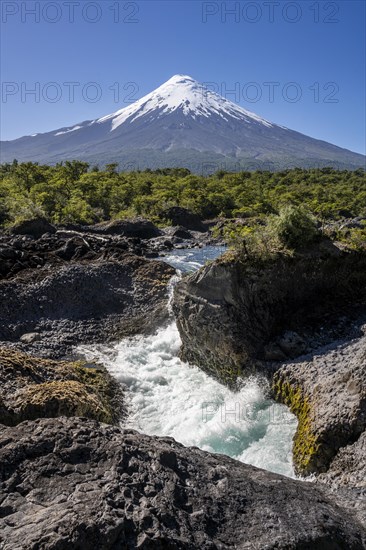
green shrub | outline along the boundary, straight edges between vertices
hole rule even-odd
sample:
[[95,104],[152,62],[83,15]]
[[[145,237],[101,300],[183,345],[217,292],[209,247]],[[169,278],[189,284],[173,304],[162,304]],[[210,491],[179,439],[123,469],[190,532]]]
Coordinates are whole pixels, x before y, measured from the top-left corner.
[[222,231],[222,235],[230,246],[246,259],[265,261],[274,258],[280,254],[285,255],[292,255],[294,251],[314,241],[321,236],[317,227],[315,218],[302,207],[289,206],[281,209],[278,215],[272,215],[268,217],[265,225],[257,223],[255,226],[245,225],[234,223],[227,224]]
[[268,229],[279,241],[284,247],[296,250],[316,240],[320,235],[315,218],[304,208],[300,206],[286,206],[282,208],[277,216],[272,216],[269,218]]

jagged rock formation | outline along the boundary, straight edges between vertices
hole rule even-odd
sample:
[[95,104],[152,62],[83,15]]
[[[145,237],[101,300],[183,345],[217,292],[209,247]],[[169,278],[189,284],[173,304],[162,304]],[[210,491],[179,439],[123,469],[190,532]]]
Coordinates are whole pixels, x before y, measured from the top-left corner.
[[[329,468],[326,473],[320,474],[317,478],[319,482],[323,482],[336,487],[351,487],[362,490],[365,494],[366,488],[366,432],[365,429],[355,442],[341,448],[331,463]],[[365,522],[366,520],[366,503],[365,505]]]
[[110,423],[117,423],[121,418],[124,412],[123,399],[123,393],[121,385],[111,377],[103,366],[82,361],[75,362],[57,361],[42,359],[9,349],[0,348],[0,423],[13,426],[25,420],[32,420],[38,418],[64,416],[82,416]]
[[[68,354],[73,346],[80,343],[91,342],[111,341],[121,336],[151,330],[166,317],[167,284],[176,271],[164,262],[147,260],[125,252],[119,254],[117,260],[73,261],[31,270],[24,270],[11,279],[0,281],[0,341],[15,344],[21,349],[52,357],[62,357]],[[24,337],[30,333],[35,333],[35,337],[25,342]]]
[[[351,449],[356,452],[359,446],[352,447],[338,457],[337,452],[347,445],[352,445],[366,429],[366,336],[356,341],[338,346],[300,362],[286,364],[274,375],[273,386],[276,399],[290,406],[291,411],[297,415],[299,422],[294,441],[293,455],[295,466],[299,474],[319,473],[329,470],[329,477],[341,474],[340,464],[346,466],[347,456]],[[342,474],[352,484],[353,475],[358,477],[357,470],[360,466],[353,458]],[[366,475],[365,460],[362,474]]]
[[130,430],[125,431],[83,419],[58,418],[25,422],[12,429],[0,429],[1,516],[0,523],[0,545],[3,550],[27,549],[68,550],[72,548],[111,550],[140,548],[149,549],[222,549],[229,548],[252,549],[293,549],[332,550],[336,549],[363,550],[366,532],[352,515],[334,503],[326,490],[303,482],[288,479],[241,463],[221,455],[213,455],[195,448],[186,448],[169,438],[149,437]]
[[237,378],[260,368],[268,369],[264,362],[270,343],[285,333],[279,342],[282,346],[279,360],[296,356],[295,349],[307,350],[301,338],[293,339],[293,330],[305,325],[314,327],[333,310],[338,311],[342,304],[356,300],[365,294],[366,270],[366,254],[342,250],[324,240],[313,249],[291,257],[282,257],[262,263],[246,261],[241,261],[239,257],[228,254],[207,265],[192,275],[183,279],[175,289],[173,308],[182,340],[181,356],[184,360],[200,366],[210,374],[229,384],[233,384]]
[[[73,224],[66,226],[55,226],[42,218],[37,218],[19,223],[5,231],[0,231],[0,278],[12,278],[18,273],[26,269],[38,269],[45,266],[60,266],[67,262],[77,261],[81,260],[91,262],[99,260],[119,260],[127,251],[137,255],[150,258],[159,256],[159,253],[180,246],[192,247],[215,242],[207,227],[203,225],[198,217],[185,210],[185,218],[190,226],[199,227],[199,231],[193,231],[189,232],[178,224],[174,227],[158,228],[150,221],[140,218],[128,220],[116,220],[88,226]],[[191,216],[196,223],[190,223]]]

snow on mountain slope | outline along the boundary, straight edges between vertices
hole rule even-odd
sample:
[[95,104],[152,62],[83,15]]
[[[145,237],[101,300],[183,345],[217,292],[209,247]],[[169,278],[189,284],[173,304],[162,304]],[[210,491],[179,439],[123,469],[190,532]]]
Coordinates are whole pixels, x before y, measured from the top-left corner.
[[145,96],[131,105],[97,120],[98,124],[112,119],[111,132],[127,121],[132,122],[142,116],[150,114],[153,119],[162,114],[168,114],[180,109],[185,116],[189,116],[194,119],[201,116],[209,117],[215,114],[227,121],[229,117],[248,122],[253,120],[271,128],[273,124],[233,103],[199,83],[189,76],[183,75],[175,75],[161,86],[151,93]]

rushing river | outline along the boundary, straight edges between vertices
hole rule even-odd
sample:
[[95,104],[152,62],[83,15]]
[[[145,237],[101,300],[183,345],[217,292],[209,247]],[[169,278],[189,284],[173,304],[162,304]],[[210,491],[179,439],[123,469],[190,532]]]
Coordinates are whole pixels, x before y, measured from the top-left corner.
[[[90,359],[98,359],[108,368],[109,372],[128,388],[127,400],[128,412],[127,426],[147,434],[171,436],[185,445],[196,446],[208,451],[225,454],[244,462],[292,477],[294,475],[291,456],[292,438],[296,428],[296,419],[285,407],[266,398],[267,382],[259,377],[244,380],[240,391],[233,392],[208,376],[198,368],[182,362],[178,357],[181,341],[173,318],[170,324],[158,330],[154,335],[126,338],[114,346],[83,346],[79,349]],[[202,249],[177,250],[163,258],[182,273],[196,270],[208,260],[216,257],[223,251],[213,246]]]

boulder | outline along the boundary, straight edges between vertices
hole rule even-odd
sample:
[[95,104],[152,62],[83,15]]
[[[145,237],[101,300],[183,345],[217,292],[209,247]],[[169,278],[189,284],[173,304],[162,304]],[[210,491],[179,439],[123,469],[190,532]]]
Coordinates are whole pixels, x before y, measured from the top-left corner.
[[40,217],[29,220],[22,221],[15,225],[10,229],[10,232],[15,235],[29,235],[37,239],[43,235],[47,233],[55,233],[56,229],[53,225],[48,222],[45,218]]
[[[291,411],[298,417],[298,427],[294,438],[293,455],[295,468],[298,474],[305,475],[316,473],[328,472],[328,477],[337,475],[352,478],[354,471],[361,467],[365,480],[366,476],[365,461],[357,463],[356,457],[361,451],[356,452],[351,448],[347,451],[341,449],[356,442],[366,429],[366,336],[360,339],[325,350],[300,362],[284,364],[273,376],[273,391],[276,399],[290,407]],[[346,468],[341,472],[342,465]]]
[[73,237],[66,240],[65,244],[57,250],[56,250],[55,254],[62,259],[66,261],[69,261],[73,259],[79,259],[81,258],[90,251],[90,246],[86,240],[81,237]]
[[277,550],[294,549],[332,550],[336,549],[363,550],[365,542],[365,531],[351,513],[340,507],[324,487],[290,479],[238,462],[222,455],[213,455],[195,448],[186,448],[169,438],[153,437],[79,418],[58,418],[24,422],[14,428],[0,429],[0,503],[0,545],[3,550],[12,550],[16,548],[58,550],[81,549],[86,550],[147,549],[224,549],[228,548]]
[[95,364],[89,364],[82,361],[74,362],[48,360],[35,357],[7,348],[0,348],[0,398],[1,408],[0,423],[12,426],[24,421],[38,418],[64,416],[82,416],[110,423],[117,423],[121,418],[123,411],[123,393],[121,387],[108,373],[102,366]]
[[184,208],[175,206],[177,207],[171,207],[163,211],[160,215],[161,219],[169,222],[173,226],[181,226],[186,229],[195,231],[204,232],[206,231],[206,229],[202,222],[200,217],[192,212]]
[[232,253],[228,253],[182,280],[175,288],[173,307],[182,341],[181,358],[199,366],[215,377],[228,384],[235,384],[236,379],[259,369],[267,373],[270,366],[264,363],[264,359],[276,356],[280,359],[284,357],[295,357],[305,351],[306,343],[296,332],[304,326],[317,327],[332,310],[338,312],[342,305],[352,303],[364,298],[366,286],[366,254],[339,249],[332,245],[320,243],[313,252],[299,253],[291,257],[279,255],[276,259],[265,261],[244,260]]
[[175,237],[179,239],[188,240],[192,240],[192,235],[187,229],[182,226],[175,226],[177,227],[172,226],[174,227],[165,228],[164,232],[167,236],[171,238]]
[[137,237],[143,239],[151,239],[163,235],[159,228],[152,223],[152,222],[142,218],[135,218],[137,219],[125,220],[114,220],[109,222],[105,222],[92,226],[88,227],[88,231],[98,233],[109,235],[117,235],[127,237]]
[[33,332],[24,334],[20,337],[20,341],[26,344],[30,344],[37,341],[41,339],[41,335],[39,333],[35,332]]

